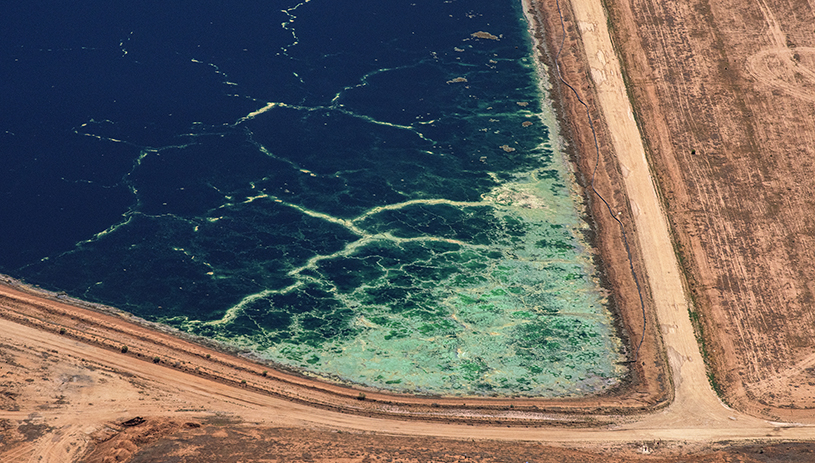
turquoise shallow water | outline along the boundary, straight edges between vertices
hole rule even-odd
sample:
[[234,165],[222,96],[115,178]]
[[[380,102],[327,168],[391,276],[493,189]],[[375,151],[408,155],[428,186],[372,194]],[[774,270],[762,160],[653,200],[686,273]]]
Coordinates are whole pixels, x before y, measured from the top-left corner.
[[[582,245],[575,235],[582,226],[574,213],[556,212],[575,208],[569,195],[558,196],[557,178],[541,179],[537,171],[498,186],[479,202],[463,204],[449,201],[427,200],[396,204],[381,211],[366,213],[343,224],[361,237],[335,253],[322,255],[291,271],[296,283],[282,290],[268,290],[249,296],[229,311],[223,319],[204,322],[177,319],[169,321],[188,330],[242,345],[278,363],[304,367],[317,373],[382,388],[429,393],[566,396],[598,391],[616,383],[623,369],[608,360],[621,348],[609,334],[613,332],[602,291],[591,277],[593,270]],[[283,333],[267,320],[271,313],[287,317],[291,299],[306,299],[307,303],[332,305],[328,317],[294,316]],[[439,233],[422,232],[429,222],[444,223]],[[325,333],[340,327],[346,331],[338,336]],[[472,224],[466,235],[460,229]],[[346,317],[348,324],[335,326]]]
[[47,29],[48,19],[26,26],[40,31],[2,57],[8,78],[21,88],[3,95],[25,110],[7,121],[2,146],[13,176],[3,183],[3,215],[31,224],[24,233],[1,225],[0,270],[33,283],[106,304],[253,352],[257,356],[314,376],[400,392],[453,395],[574,396],[601,392],[625,378],[623,346],[616,337],[605,291],[599,284],[580,195],[576,191],[541,74],[537,69],[520,4],[510,2],[308,1],[299,3],[237,3],[226,9],[218,3],[140,5],[124,16],[102,2],[85,5],[81,11],[54,4],[53,17],[92,16],[99,21],[76,21],[78,31]]
[[[527,395],[557,397],[596,393],[616,384],[623,374],[621,347],[614,334],[605,293],[598,283],[590,249],[581,237],[589,227],[580,216],[580,200],[571,187],[569,167],[549,140],[538,145],[514,148],[508,144],[483,148],[512,155],[525,148],[524,159],[539,156],[541,167],[511,174],[485,171],[493,186],[469,201],[423,196],[366,209],[350,218],[308,208],[263,190],[223,209],[276,205],[351,235],[343,246],[315,255],[287,271],[291,284],[250,294],[215,320],[201,321],[185,316],[162,319],[186,330],[247,348],[265,359],[310,371],[316,375],[395,391],[461,395]],[[543,99],[517,103],[512,112],[502,114],[490,108],[471,117],[491,132],[490,122],[509,119],[529,132],[544,127],[550,138],[557,140],[552,114]],[[318,307],[302,314],[291,307]],[[315,176],[312,171],[296,166],[304,175]],[[477,162],[488,164],[486,155]],[[230,214],[209,220],[221,221]]]

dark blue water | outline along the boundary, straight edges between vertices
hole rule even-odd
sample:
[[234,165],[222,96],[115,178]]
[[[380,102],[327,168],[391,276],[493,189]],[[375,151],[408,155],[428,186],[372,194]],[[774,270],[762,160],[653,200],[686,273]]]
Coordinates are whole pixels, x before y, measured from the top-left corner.
[[[618,348],[610,336],[602,295],[583,249],[577,199],[569,192],[570,178],[552,140],[521,5],[513,1],[371,0],[223,2],[31,2],[4,6],[0,29],[0,272],[207,336],[251,348],[273,360],[327,375],[380,387],[399,384],[410,357],[425,358],[422,364],[454,379],[439,388],[467,393],[518,392],[571,395],[576,383],[597,389],[613,382],[611,362],[571,376],[580,361],[593,362]],[[464,347],[500,335],[499,348],[472,355]],[[404,390],[432,390],[435,383],[412,379]],[[596,352],[580,354],[573,349],[596,337]],[[529,385],[547,374],[546,381],[564,379],[563,387]],[[492,357],[522,359],[503,368]],[[552,316],[590,312],[564,321]],[[576,280],[584,286],[565,296]],[[513,371],[511,380],[499,379],[503,371]],[[405,350],[397,360],[388,351]]]

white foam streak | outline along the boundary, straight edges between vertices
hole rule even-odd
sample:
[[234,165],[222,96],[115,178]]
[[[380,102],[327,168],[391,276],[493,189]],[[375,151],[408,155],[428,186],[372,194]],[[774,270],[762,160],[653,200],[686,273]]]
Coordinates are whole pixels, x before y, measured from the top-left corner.
[[237,120],[232,126],[234,127],[242,123],[252,119],[268,111],[277,107],[281,106],[285,107],[284,103],[273,102],[269,102],[261,108],[256,110]]
[[311,1],[309,0],[305,0],[298,4],[293,7],[280,11],[288,16],[288,20],[281,23],[281,27],[291,33],[293,41],[289,44],[281,48],[283,54],[288,56],[288,51],[291,47],[295,46],[299,43],[299,39],[294,29],[293,25],[296,19],[295,11],[302,6]]
[[348,244],[343,249],[331,254],[313,256],[305,264],[290,271],[286,274],[299,279],[296,283],[284,288],[275,290],[266,290],[247,296],[234,306],[228,309],[222,318],[202,323],[209,326],[218,326],[230,323],[240,316],[245,306],[258,300],[274,294],[285,294],[304,285],[306,280],[317,281],[310,276],[300,275],[304,270],[316,269],[318,263],[324,260],[351,256],[359,249],[365,246],[378,241],[384,241],[397,244],[423,242],[443,242],[473,249],[488,249],[488,246],[475,245],[456,239],[431,236],[425,236],[405,238],[394,236],[388,232],[371,234],[355,223],[383,211],[396,210],[415,205],[437,205],[442,204],[459,207],[471,207],[484,206],[490,204],[485,202],[465,202],[442,199],[418,199],[373,208],[350,220],[335,217],[294,204],[286,202],[272,195],[265,194],[247,198],[244,203],[252,202],[259,199],[269,199],[277,203],[297,210],[306,215],[340,225],[361,238]]

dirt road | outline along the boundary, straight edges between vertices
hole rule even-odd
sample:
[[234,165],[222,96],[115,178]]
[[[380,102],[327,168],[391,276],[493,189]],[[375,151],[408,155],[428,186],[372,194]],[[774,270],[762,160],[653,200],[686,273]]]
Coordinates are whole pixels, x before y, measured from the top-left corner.
[[[372,394],[364,399],[351,396],[341,388],[313,388],[302,379],[282,373],[262,374],[262,367],[240,358],[233,358],[144,331],[106,318],[97,326],[83,320],[65,321],[75,315],[48,311],[50,300],[23,300],[6,290],[0,319],[3,389],[0,423],[23,423],[15,435],[0,442],[3,461],[61,461],[79,456],[94,443],[120,431],[120,423],[136,416],[164,417],[184,421],[225,417],[263,426],[339,430],[397,435],[538,442],[593,449],[615,444],[637,444],[658,440],[695,449],[716,441],[814,440],[815,427],[802,423],[777,423],[739,413],[724,406],[712,391],[689,316],[689,306],[664,213],[657,194],[600,1],[576,1],[569,9],[579,30],[598,102],[619,161],[653,304],[671,371],[675,398],[669,407],[653,413],[638,415],[614,415],[612,406],[601,413],[570,418],[555,407],[549,410],[527,402],[515,409],[513,401],[485,401],[456,409],[449,400],[429,405],[406,398],[401,402],[386,395]],[[469,414],[472,422],[457,425],[448,421]],[[424,419],[398,419],[399,414],[415,415]],[[586,399],[599,407],[602,399]],[[116,352],[127,344],[128,352]]]
[[[0,420],[22,421],[42,434],[37,439],[14,446],[3,455],[3,461],[34,461],[61,462],[68,455],[79,456],[91,443],[103,440],[106,433],[114,434],[115,425],[137,416],[160,416],[184,421],[205,419],[219,416],[264,426],[328,429],[417,436],[518,441],[536,441],[592,449],[603,445],[655,441],[677,442],[688,448],[719,440],[745,441],[775,439],[787,440],[810,439],[815,436],[813,428],[778,424],[743,416],[721,406],[703,411],[678,405],[657,414],[635,418],[617,417],[619,424],[599,428],[541,427],[508,427],[504,424],[474,426],[374,418],[318,409],[278,398],[247,388],[225,384],[144,360],[136,360],[65,336],[0,319],[0,344],[5,355],[4,377],[13,371],[28,376],[19,390],[15,403],[29,405],[19,411],[0,410]],[[28,367],[45,363],[36,369]]]
[[708,383],[704,364],[689,316],[689,306],[668,228],[667,221],[656,191],[620,69],[620,65],[610,39],[605,14],[599,1],[576,1],[571,6],[581,34],[599,105],[608,125],[613,144],[623,175],[623,180],[635,223],[636,237],[641,248],[654,308],[667,353],[675,389],[675,399],[670,409],[691,415],[707,414],[723,407]]
[[815,73],[815,4],[808,0],[783,2],[721,0],[716,2],[699,1],[628,0],[608,3],[614,35],[629,83],[629,91],[666,207],[705,340],[714,377],[726,399],[736,407],[773,419],[811,420],[815,412],[815,314],[813,310],[815,271],[815,238],[813,218],[815,179],[812,175],[815,156]]

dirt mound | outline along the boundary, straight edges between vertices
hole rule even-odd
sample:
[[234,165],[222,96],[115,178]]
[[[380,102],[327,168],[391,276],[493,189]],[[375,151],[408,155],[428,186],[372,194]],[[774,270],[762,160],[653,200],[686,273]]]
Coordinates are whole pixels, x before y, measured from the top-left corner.
[[[140,447],[150,446],[154,443],[168,438],[176,434],[180,430],[185,429],[185,423],[165,418],[150,418],[136,417],[121,423],[121,430],[104,440],[93,445],[85,460],[88,463],[101,463],[124,462],[129,461],[138,451]],[[167,461],[158,458],[152,461]],[[197,422],[194,426],[200,426]]]

